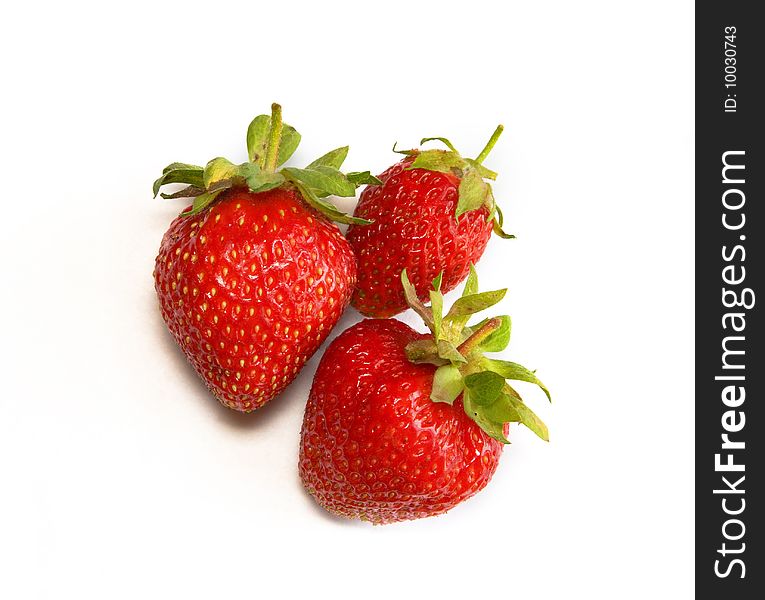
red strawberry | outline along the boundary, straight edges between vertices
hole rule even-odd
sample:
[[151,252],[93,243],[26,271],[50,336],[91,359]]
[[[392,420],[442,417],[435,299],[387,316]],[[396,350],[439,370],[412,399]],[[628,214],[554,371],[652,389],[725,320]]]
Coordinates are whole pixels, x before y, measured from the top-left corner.
[[392,316],[407,308],[398,280],[403,269],[407,270],[420,299],[427,299],[430,283],[439,273],[443,274],[442,286],[445,293],[453,289],[468,275],[470,265],[478,262],[493,231],[504,238],[513,238],[502,231],[502,214],[494,200],[491,187],[483,178],[496,179],[496,174],[481,165],[502,132],[501,124],[476,160],[462,158],[446,138],[426,138],[420,141],[441,140],[450,150],[402,151],[408,156],[379,176],[382,185],[369,185],[362,193],[354,215],[372,221],[372,225],[361,227],[349,226],[347,236],[358,258],[359,282],[351,303],[364,315],[378,317]]
[[320,197],[330,194],[353,196],[358,181],[371,180],[366,174],[343,175],[337,170],[347,154],[347,147],[330,152],[304,169],[286,168],[275,171],[294,152],[300,137],[294,129],[281,123],[280,108],[275,104],[273,116],[258,116],[250,126],[247,137],[250,162],[237,166],[222,158],[212,159],[205,168],[176,163],[169,166],[154,186],[155,193],[166,183],[189,183],[189,187],[167,197],[194,196],[194,205],[174,220],[162,241],[154,274],[162,315],[168,327],[194,368],[222,404],[245,413],[260,407],[285,388],[324,340],[349,302],[356,279],[355,257],[338,228],[325,215],[342,222],[362,222],[344,215]]
[[495,473],[510,422],[521,422],[547,441],[547,429],[505,379],[533,382],[548,391],[532,372],[515,363],[485,358],[482,353],[501,350],[509,343],[510,319],[506,316],[487,319],[471,327],[464,326],[470,315],[500,301],[506,290],[478,294],[475,273],[472,269],[464,293],[446,316],[442,315],[442,298],[437,277],[430,307],[422,306],[403,272],[407,298],[428,324],[433,335],[421,335],[397,320],[365,320],[342,333],[330,344],[318,367],[307,404],[301,435],[299,470],[304,485],[324,509],[344,517],[358,518],[380,524],[442,514],[481,490]]

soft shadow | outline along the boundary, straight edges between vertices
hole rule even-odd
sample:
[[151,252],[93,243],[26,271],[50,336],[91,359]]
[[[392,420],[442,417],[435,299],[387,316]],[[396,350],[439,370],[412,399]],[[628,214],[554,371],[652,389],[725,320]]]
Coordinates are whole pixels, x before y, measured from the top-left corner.
[[301,403],[301,412],[308,395],[296,392],[303,389],[309,390],[320,359],[329,343],[338,335],[359,320],[360,315],[353,309],[346,310],[337,325],[322,345],[300,371],[294,381],[278,396],[261,408],[249,413],[244,413],[225,407],[214,397],[177,344],[161,316],[154,291],[148,295],[152,304],[148,312],[153,316],[151,326],[163,348],[163,353],[172,363],[172,372],[186,378],[191,388],[199,392],[193,395],[214,413],[212,417],[227,427],[237,430],[256,430],[270,427],[284,415],[295,409],[296,403]]

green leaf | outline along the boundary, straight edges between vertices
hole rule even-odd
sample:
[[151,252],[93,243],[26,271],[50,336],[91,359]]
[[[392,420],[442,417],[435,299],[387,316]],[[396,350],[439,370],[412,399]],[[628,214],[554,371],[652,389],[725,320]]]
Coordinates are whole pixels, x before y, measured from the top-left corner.
[[[434,335],[437,340],[442,336],[441,331],[441,327],[443,315],[443,306],[444,298],[440,291],[432,290],[429,292],[431,304],[431,311],[433,316],[434,326]],[[439,285],[440,287],[440,280]]]
[[195,215],[206,209],[217,197],[224,189],[219,189],[205,193],[196,197],[190,210],[180,214],[185,217]]
[[355,196],[355,186],[340,172],[330,167],[319,166],[311,169],[302,169],[291,167],[286,167],[281,171],[287,174],[291,179],[296,180],[307,187],[311,189],[314,193],[347,197]]
[[308,204],[326,216],[333,221],[346,224],[369,225],[372,221],[355,217],[341,212],[333,205],[327,201],[319,198],[312,190],[299,182],[292,180],[304,199]]
[[174,199],[181,198],[194,197],[202,194],[206,191],[204,189],[194,186],[188,186],[178,191],[170,194],[160,193],[160,196],[164,199]]
[[171,171],[180,170],[203,170],[203,167],[186,163],[174,162],[167,166],[163,169],[162,173],[165,174]]
[[434,278],[432,282],[433,288],[436,291],[440,291],[443,277],[443,271],[442,271]]
[[181,163],[172,163],[163,169],[163,173],[153,184],[153,193],[155,198],[164,184],[183,183],[198,187],[204,187],[203,173],[204,169],[198,166]]
[[454,345],[449,341],[444,339],[440,339],[436,341],[438,356],[444,359],[452,362],[465,363],[467,362],[465,358]]
[[485,358],[482,358],[481,365],[485,368],[501,376],[506,379],[522,381],[535,384],[543,390],[550,402],[551,396],[549,391],[545,385],[536,377],[535,373],[516,363],[508,361]]
[[277,156],[277,166],[284,164],[295,152],[301,140],[301,136],[294,128],[287,124],[283,124]]
[[307,166],[308,169],[320,166],[327,166],[339,170],[348,154],[349,147],[345,146],[332,150],[314,161]]
[[477,162],[473,159],[466,158],[465,161],[468,165],[474,169],[480,174],[482,178],[493,180],[495,180],[498,174],[496,172],[492,171],[481,164]]
[[431,309],[427,307],[419,300],[416,289],[409,279],[406,269],[402,269],[401,278],[405,299],[408,305],[420,316],[431,331],[435,334],[434,327],[434,321]]
[[486,309],[496,304],[503,299],[507,291],[506,289],[498,290],[467,295],[460,298],[455,301],[445,319],[452,319],[460,317],[469,316]]
[[456,170],[460,170],[465,166],[465,162],[459,155],[449,151],[439,150],[427,150],[418,153],[415,159],[407,169],[408,170],[416,168],[448,173],[452,173]]
[[357,187],[361,185],[381,185],[384,183],[379,179],[372,175],[370,171],[365,171],[363,172],[352,172],[346,173],[346,178]]
[[436,402],[444,402],[451,405],[463,390],[463,379],[458,367],[451,364],[440,366],[435,372],[430,399]]
[[495,402],[499,396],[505,384],[504,378],[496,373],[489,371],[484,371],[471,374],[464,378],[464,382],[465,388],[469,390],[472,401],[476,404],[482,406],[488,406]]
[[[505,349],[509,343],[511,335],[511,318],[506,315],[496,317],[502,322],[499,328],[493,332],[479,344],[478,349],[482,352],[499,352]],[[485,319],[479,323],[470,327],[471,332],[476,331],[490,319]]]
[[541,419],[529,408],[525,405],[518,394],[509,386],[505,386],[512,392],[503,396],[517,413],[519,417],[519,422],[526,426],[538,436],[545,441],[549,441],[549,432],[547,427]]
[[395,142],[392,149],[393,152],[396,153],[408,156],[410,156],[418,153],[418,151],[413,149],[405,150],[397,150],[397,142]]
[[471,394],[466,388],[463,394],[463,408],[466,414],[489,436],[505,444],[510,444],[504,434],[504,421],[494,420],[486,415],[485,408],[474,402]]
[[[259,115],[250,123],[247,133],[247,139],[248,159],[262,168],[265,164],[265,158],[271,126],[271,115]],[[277,156],[277,166],[281,165],[293,155],[301,140],[300,134],[289,125],[283,123]]]
[[258,170],[254,170],[245,180],[248,186],[252,192],[262,192],[279,187],[285,183],[285,178],[280,172],[272,173]]
[[466,212],[477,209],[486,204],[489,198],[490,189],[481,176],[476,170],[471,169],[467,171],[461,180],[459,187],[459,195],[456,212],[456,219]]
[[259,115],[252,120],[247,131],[247,140],[248,160],[262,167],[264,166],[265,156],[271,124],[271,117],[268,115]]
[[208,189],[219,182],[233,180],[241,175],[239,166],[232,163],[227,159],[222,157],[218,157],[209,161],[205,167],[203,179],[204,183],[204,187]]
[[427,137],[421,139],[420,144],[422,145],[429,141],[440,141],[450,149],[453,153],[459,154],[456,149],[448,139],[443,137]]
[[470,266],[470,270],[462,293],[462,297],[473,295],[478,292],[478,280],[477,273],[473,264],[471,262]]

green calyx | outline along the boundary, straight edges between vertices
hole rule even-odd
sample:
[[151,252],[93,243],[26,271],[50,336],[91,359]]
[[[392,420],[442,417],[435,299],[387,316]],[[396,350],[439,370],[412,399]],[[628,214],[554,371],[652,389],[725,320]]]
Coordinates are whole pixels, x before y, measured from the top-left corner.
[[460,178],[459,193],[455,218],[459,218],[462,214],[485,206],[488,210],[489,220],[493,222],[493,232],[506,240],[516,237],[503,231],[503,215],[494,198],[492,187],[486,180],[495,180],[498,174],[483,166],[483,162],[490,152],[504,129],[502,125],[498,125],[487,144],[475,159],[463,158],[449,140],[443,137],[428,137],[421,140],[421,145],[429,141],[441,141],[449,150],[397,150],[394,144],[393,152],[415,157],[406,170],[417,168],[453,174]]
[[516,363],[486,357],[483,353],[503,351],[509,343],[512,323],[509,316],[490,317],[468,327],[467,322],[473,315],[494,305],[504,298],[507,289],[478,293],[478,282],[475,270],[472,265],[462,295],[445,315],[440,289],[441,275],[433,281],[433,289],[430,293],[430,305],[426,306],[418,299],[415,288],[409,280],[405,269],[401,277],[408,305],[419,314],[433,334],[432,338],[411,342],[406,348],[407,358],[414,363],[428,363],[437,366],[432,386],[431,401],[452,404],[461,394],[465,413],[491,437],[503,443],[509,443],[504,434],[504,424],[512,422],[522,423],[545,441],[549,441],[548,428],[526,405],[519,394],[507,381],[523,381],[538,385],[550,400],[550,392],[533,372]]
[[271,115],[262,115],[255,117],[248,127],[246,140],[248,153],[248,162],[236,165],[224,157],[213,158],[204,167],[182,163],[173,163],[164,168],[162,175],[152,184],[155,198],[163,185],[176,183],[187,184],[185,188],[171,194],[161,193],[162,198],[193,198],[192,207],[181,216],[196,215],[205,209],[227,188],[244,187],[255,193],[263,192],[286,185],[293,185],[308,204],[335,222],[350,224],[370,224],[368,220],[357,218],[342,212],[325,198],[331,195],[345,197],[354,197],[358,185],[382,183],[368,171],[362,172],[341,173],[340,168],[348,153],[348,147],[344,146],[331,151],[317,159],[304,168],[281,167],[294,153],[302,138],[294,128],[282,122],[280,105],[273,103]]

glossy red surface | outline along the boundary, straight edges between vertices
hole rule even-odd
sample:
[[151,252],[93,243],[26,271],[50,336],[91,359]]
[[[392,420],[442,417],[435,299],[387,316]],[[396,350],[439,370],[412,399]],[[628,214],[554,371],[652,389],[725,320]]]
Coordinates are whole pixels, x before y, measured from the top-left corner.
[[216,397],[227,407],[248,412],[263,405],[286,387],[327,336],[349,302],[356,279],[356,267],[352,251],[337,226],[306,205],[296,193],[286,188],[255,194],[245,190],[231,190],[221,195],[211,208],[196,216],[176,218],[163,238],[154,274],[163,319],[186,356]]
[[454,218],[458,197],[459,179],[454,175],[420,169],[404,170],[413,158],[408,157],[380,175],[383,185],[368,186],[362,193],[354,215],[375,221],[370,225],[350,225],[347,237],[357,256],[359,269],[357,289],[352,300],[354,307],[367,316],[384,317],[395,315],[407,308],[400,279],[401,272],[405,268],[421,299],[427,300],[432,280],[443,271],[442,290],[447,293],[466,278],[471,264],[477,263],[484,251],[492,232],[492,224],[487,222],[488,210],[483,208],[463,214],[458,220]]
[[324,508],[341,516],[385,523],[442,514],[481,490],[495,473],[503,445],[487,436],[464,412],[460,398],[452,405],[432,402],[429,397],[435,366],[410,364],[403,350],[410,341],[425,338],[398,320],[366,320],[345,331],[330,344],[319,365],[307,405],[301,435],[299,470],[303,484]]

